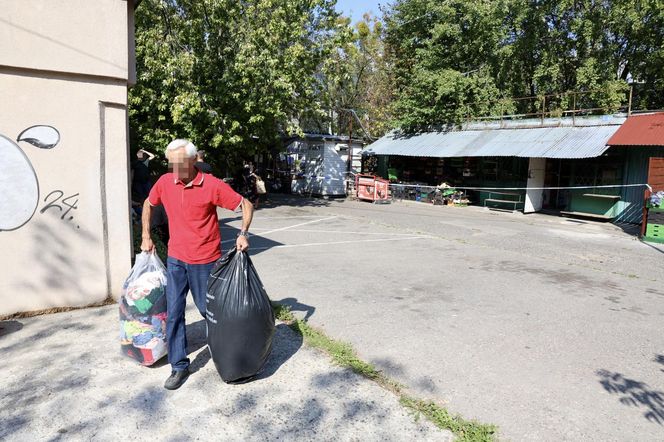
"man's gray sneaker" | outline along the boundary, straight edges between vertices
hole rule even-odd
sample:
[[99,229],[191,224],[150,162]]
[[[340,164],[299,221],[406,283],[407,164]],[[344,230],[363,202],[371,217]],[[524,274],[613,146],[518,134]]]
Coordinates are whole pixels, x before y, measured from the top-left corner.
[[169,390],[175,390],[179,388],[186,380],[189,376],[189,369],[178,371],[173,371],[169,377],[165,382],[164,387]]

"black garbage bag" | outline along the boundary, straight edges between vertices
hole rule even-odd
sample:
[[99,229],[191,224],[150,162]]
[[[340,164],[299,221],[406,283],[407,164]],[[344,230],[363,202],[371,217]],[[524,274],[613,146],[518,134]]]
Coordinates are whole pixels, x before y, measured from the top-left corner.
[[269,298],[251,261],[246,252],[238,252],[234,247],[215,264],[208,281],[206,320],[208,329],[208,344],[212,359],[223,381],[230,383],[246,382],[255,376],[263,367],[272,349],[272,340],[275,330],[274,314]]

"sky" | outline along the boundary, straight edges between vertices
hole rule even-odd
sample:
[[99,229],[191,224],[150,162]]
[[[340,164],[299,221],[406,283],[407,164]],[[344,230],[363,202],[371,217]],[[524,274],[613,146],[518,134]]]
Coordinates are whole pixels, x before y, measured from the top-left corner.
[[375,16],[380,17],[381,13],[379,9],[379,5],[385,5],[389,0],[337,0],[336,9],[343,14],[352,18],[352,22],[355,23],[361,20],[364,13],[371,11]]

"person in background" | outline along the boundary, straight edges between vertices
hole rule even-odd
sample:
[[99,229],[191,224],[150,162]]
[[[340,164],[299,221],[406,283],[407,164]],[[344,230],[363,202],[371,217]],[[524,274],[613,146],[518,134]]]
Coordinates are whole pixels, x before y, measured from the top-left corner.
[[164,384],[165,389],[176,390],[188,379],[190,362],[186,352],[187,344],[185,324],[186,293],[191,290],[194,301],[201,315],[205,318],[207,283],[214,264],[221,256],[221,240],[217,214],[217,206],[233,211],[242,210],[242,226],[235,242],[238,252],[249,249],[248,232],[253,216],[253,205],[233,190],[225,183],[212,175],[203,173],[195,168],[197,148],[188,140],[176,139],[167,146],[166,153],[170,170],[157,180],[143,206],[141,250],[154,253],[155,247],[150,232],[153,207],[163,205],[168,219],[170,238],[168,245],[166,298],[168,316],[166,326],[166,335],[168,343],[168,358],[172,368],[171,374]]
[[244,165],[242,175],[243,180],[244,184],[244,189],[243,193],[244,197],[252,203],[255,209],[257,208],[260,200],[260,196],[258,192],[257,185],[257,180],[258,178],[254,171],[253,165],[250,163]]
[[131,167],[131,188],[132,194],[137,198],[136,201],[141,204],[145,201],[151,188],[149,166],[150,161],[155,158],[155,155],[143,149],[139,149],[136,154],[137,159],[132,162]]
[[198,150],[196,159],[195,168],[199,170],[200,172],[205,173],[212,174],[212,169],[211,165],[205,162],[205,158],[206,152],[202,150]]

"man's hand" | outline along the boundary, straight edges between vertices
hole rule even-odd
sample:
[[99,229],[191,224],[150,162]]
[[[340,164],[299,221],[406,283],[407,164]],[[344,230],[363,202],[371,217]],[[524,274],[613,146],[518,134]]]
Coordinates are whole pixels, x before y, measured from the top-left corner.
[[150,236],[143,236],[141,246],[141,250],[145,252],[154,252],[155,250],[155,246]]
[[248,240],[246,236],[238,236],[236,242],[236,247],[239,252],[241,252],[245,251],[249,248],[249,244]]

